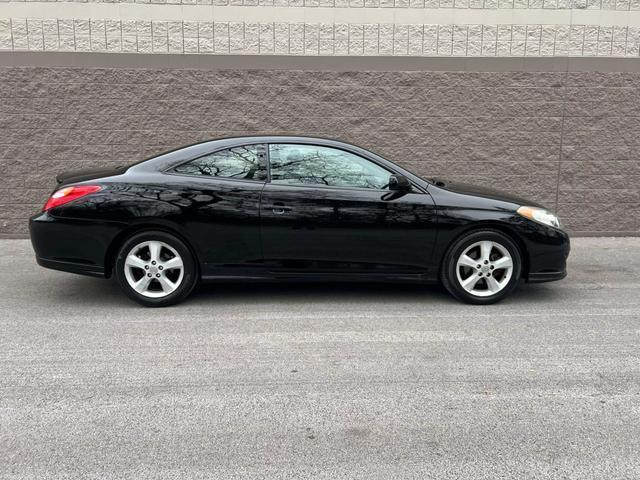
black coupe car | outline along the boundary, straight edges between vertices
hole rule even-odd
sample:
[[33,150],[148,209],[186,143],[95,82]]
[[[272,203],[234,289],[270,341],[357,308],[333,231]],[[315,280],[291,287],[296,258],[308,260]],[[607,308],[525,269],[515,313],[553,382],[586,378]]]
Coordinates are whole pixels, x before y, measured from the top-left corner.
[[490,304],[507,296],[522,279],[533,283],[564,278],[570,241],[555,215],[539,205],[498,191],[436,179],[420,177],[367,150],[335,140],[290,136],[255,136],[213,140],[168,152],[126,167],[67,172],[57,176],[58,186],[40,213],[30,219],[31,238],[38,263],[44,267],[107,278],[114,275],[127,296],[146,306],[166,306],[184,300],[200,280],[289,280],[441,282],[457,299],[476,304]]

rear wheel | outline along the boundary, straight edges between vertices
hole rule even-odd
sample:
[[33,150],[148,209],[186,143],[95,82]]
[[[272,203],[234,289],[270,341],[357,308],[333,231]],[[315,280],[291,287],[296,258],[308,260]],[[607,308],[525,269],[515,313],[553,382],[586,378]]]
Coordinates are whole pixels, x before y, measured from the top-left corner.
[[451,294],[458,299],[468,303],[477,304],[489,304],[497,302],[511,293],[518,284],[521,274],[522,261],[518,247],[509,237],[500,232],[492,230],[481,230],[472,232],[455,241],[445,255],[441,276],[442,283]]
[[168,233],[160,231],[149,231],[134,235],[124,242],[118,254],[115,267],[117,280],[121,288],[131,299],[145,306],[158,307],[173,305],[183,300],[191,293],[197,282],[197,269],[194,258],[187,246],[178,238]]

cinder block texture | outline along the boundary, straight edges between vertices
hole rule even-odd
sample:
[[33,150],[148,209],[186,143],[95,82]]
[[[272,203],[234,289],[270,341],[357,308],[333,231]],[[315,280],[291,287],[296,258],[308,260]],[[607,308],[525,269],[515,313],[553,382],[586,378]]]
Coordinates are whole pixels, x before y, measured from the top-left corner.
[[59,171],[94,166],[126,164],[169,149],[214,137],[260,133],[301,134],[340,138],[373,150],[426,177],[439,176],[500,188],[536,200],[557,211],[571,232],[640,233],[640,73],[555,72],[335,72],[322,71],[4,67],[0,69],[0,160],[4,177],[0,202],[0,233],[26,233],[28,216],[38,211],[55,185],[54,177]]
[[482,57],[526,56],[531,57],[638,57],[640,53],[640,26],[614,27],[610,25],[517,25],[499,24],[457,25],[372,23],[276,23],[224,22],[100,20],[42,19],[9,18],[0,20],[0,51],[61,51],[157,54],[173,53],[206,54],[318,55],[429,56]]

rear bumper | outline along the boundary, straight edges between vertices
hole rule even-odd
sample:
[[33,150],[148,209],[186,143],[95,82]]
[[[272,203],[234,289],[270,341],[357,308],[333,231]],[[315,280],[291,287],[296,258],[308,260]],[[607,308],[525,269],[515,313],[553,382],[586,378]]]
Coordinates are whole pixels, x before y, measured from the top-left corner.
[[36,260],[39,265],[43,267],[55,270],[91,276],[98,277],[105,277],[104,267],[100,267],[95,265],[89,265],[65,261],[62,261],[47,259],[36,256]]
[[99,222],[86,220],[64,219],[52,216],[45,212],[31,217],[29,224],[31,242],[35,253],[37,263],[46,268],[73,273],[101,277],[105,277],[105,261],[110,244],[121,229],[120,224],[111,222]]

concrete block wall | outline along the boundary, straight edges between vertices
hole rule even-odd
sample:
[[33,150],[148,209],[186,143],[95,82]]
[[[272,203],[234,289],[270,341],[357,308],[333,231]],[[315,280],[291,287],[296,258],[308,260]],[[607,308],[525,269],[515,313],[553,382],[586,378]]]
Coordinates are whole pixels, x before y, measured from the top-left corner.
[[54,175],[61,170],[86,166],[128,163],[169,148],[219,136],[271,132],[338,137],[375,150],[425,176],[439,175],[497,187],[531,197],[558,211],[572,232],[587,234],[640,234],[639,146],[640,0],[4,0],[0,0],[0,163],[8,180],[0,189],[0,235],[25,234],[27,216],[38,209],[53,186]]
[[54,175],[63,170],[95,166],[125,164],[179,146],[216,137],[260,133],[304,134],[339,138],[373,150],[426,177],[439,176],[496,187],[537,200],[557,211],[571,232],[581,234],[640,234],[640,72],[557,71],[523,71],[496,65],[501,71],[446,71],[401,67],[388,71],[363,69],[255,68],[141,67],[138,59],[137,68],[122,66],[0,66],[0,167],[4,173],[0,209],[0,234],[26,234],[28,216],[39,210],[55,184]]

